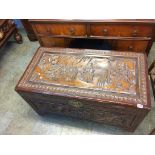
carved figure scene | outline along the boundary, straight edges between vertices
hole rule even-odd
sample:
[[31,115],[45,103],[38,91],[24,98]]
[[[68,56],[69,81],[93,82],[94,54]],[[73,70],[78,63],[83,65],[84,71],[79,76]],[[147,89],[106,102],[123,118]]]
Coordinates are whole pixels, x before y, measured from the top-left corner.
[[117,57],[110,57],[106,56],[102,57],[91,55],[76,55],[72,54],[68,55],[66,54],[62,54],[44,53],[41,59],[35,68],[29,81],[35,82],[51,84],[68,86],[82,88],[103,90],[112,92],[116,92],[129,94],[136,95],[137,90],[137,86],[136,72],[135,68],[136,68],[136,59]]

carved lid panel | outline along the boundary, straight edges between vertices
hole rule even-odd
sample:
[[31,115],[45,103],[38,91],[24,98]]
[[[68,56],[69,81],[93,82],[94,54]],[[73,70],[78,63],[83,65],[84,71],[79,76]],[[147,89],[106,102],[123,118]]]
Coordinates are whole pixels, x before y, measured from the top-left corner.
[[41,90],[46,91],[50,93],[60,94],[65,96],[76,97],[81,97],[103,101],[109,101],[122,104],[127,103],[130,105],[135,105],[140,104],[136,106],[141,108],[147,105],[148,99],[146,71],[145,57],[143,53],[138,53],[107,51],[82,49],[56,48],[39,48],[23,77],[19,83],[18,87],[28,88],[36,91]]

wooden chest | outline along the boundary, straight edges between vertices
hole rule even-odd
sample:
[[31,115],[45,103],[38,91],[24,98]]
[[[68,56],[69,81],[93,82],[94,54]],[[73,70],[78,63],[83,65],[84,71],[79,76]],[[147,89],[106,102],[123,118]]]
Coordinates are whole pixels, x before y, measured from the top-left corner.
[[117,126],[126,129],[133,132],[135,129],[143,119],[150,109],[150,100],[148,84],[148,76],[147,71],[146,56],[142,53],[109,51],[97,50],[62,48],[44,48],[39,48],[25,72],[16,87],[16,91],[32,106],[37,113],[42,114],[53,114],[51,113],[66,115],[108,124]]

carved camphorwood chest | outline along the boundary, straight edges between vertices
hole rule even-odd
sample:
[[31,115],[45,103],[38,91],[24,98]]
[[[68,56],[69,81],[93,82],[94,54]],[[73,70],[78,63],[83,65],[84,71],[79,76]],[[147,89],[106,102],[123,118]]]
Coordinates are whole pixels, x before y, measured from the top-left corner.
[[150,110],[150,100],[148,84],[146,57],[143,53],[109,51],[97,50],[61,48],[45,48],[39,48],[25,72],[16,87],[16,91],[31,105],[34,110],[40,114],[48,114],[50,113],[61,114],[108,124],[124,128],[130,131],[134,131],[139,124]]

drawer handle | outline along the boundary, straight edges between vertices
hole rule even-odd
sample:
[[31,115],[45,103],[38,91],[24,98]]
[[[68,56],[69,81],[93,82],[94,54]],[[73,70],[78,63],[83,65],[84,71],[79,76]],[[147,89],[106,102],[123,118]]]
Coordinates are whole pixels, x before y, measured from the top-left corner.
[[128,48],[128,50],[133,50],[133,46],[131,44]]
[[104,27],[103,31],[102,31],[104,35],[107,35],[108,34],[108,30],[105,28]]
[[46,29],[49,34],[50,32],[50,28],[48,26],[47,29]]
[[138,33],[138,30],[134,30],[132,34],[133,37],[136,37]]
[[73,36],[75,33],[75,28],[70,28],[69,31]]

